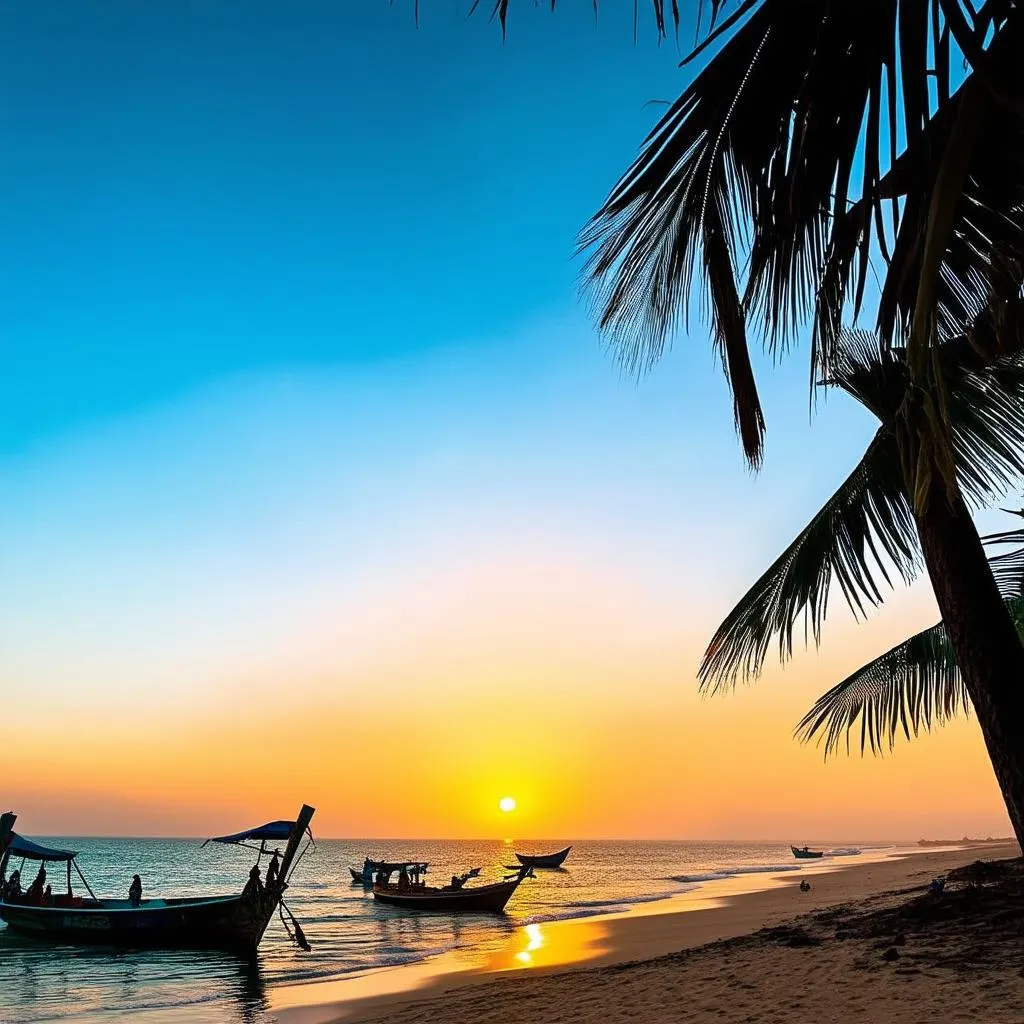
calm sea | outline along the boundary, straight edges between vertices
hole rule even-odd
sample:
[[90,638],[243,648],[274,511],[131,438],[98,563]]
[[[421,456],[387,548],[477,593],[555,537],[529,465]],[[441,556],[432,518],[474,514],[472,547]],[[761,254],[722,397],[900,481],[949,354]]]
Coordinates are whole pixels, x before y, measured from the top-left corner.
[[[271,1024],[267,994],[276,986],[420,960],[449,950],[484,951],[499,946],[519,924],[621,911],[637,903],[666,898],[726,874],[750,873],[753,888],[758,873],[799,867],[784,843],[577,842],[564,870],[540,873],[520,886],[504,917],[411,914],[377,905],[369,892],[350,883],[348,865],[361,866],[364,857],[427,860],[439,880],[473,866],[483,866],[482,878],[498,879],[503,865],[514,861],[511,847],[501,842],[326,841],[305,857],[294,876],[288,899],[313,948],[306,954],[291,944],[276,916],[253,963],[213,952],[110,951],[71,946],[55,947],[16,937],[0,924],[0,1023],[55,1021],[222,1024]],[[52,844],[80,850],[79,863],[97,895],[125,897],[132,874],[140,873],[148,896],[199,895],[240,890],[252,859],[246,851],[187,840],[54,838]],[[568,845],[568,839],[541,844],[518,843],[518,850],[542,852]],[[839,856],[853,843],[824,843]],[[25,865],[26,881],[33,877],[32,865]]]

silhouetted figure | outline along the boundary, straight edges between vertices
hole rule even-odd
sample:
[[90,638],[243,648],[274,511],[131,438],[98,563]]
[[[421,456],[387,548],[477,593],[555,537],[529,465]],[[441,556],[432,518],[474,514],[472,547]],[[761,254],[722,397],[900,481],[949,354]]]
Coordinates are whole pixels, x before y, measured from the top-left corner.
[[403,865],[400,870],[398,882],[398,887],[399,891],[406,891],[409,887],[409,875],[406,867]]
[[259,898],[263,892],[263,885],[261,879],[261,872],[259,866],[254,864],[250,871],[248,880],[243,890],[243,897]]
[[5,900],[21,899],[22,893],[20,870],[15,869],[11,875],[7,882],[4,892],[4,896]]
[[30,887],[28,891],[27,896],[30,902],[38,903],[41,902],[46,882],[46,876],[45,865],[41,864],[37,875]]
[[280,860],[279,852],[276,848],[268,865],[266,876],[266,888],[268,889],[277,885],[279,880]]
[[50,884],[47,884],[43,896],[43,902],[45,905],[52,906],[53,902],[52,888]]
[[136,908],[140,906],[142,899],[142,883],[139,875],[135,874],[130,885],[128,896],[129,903],[131,907]]

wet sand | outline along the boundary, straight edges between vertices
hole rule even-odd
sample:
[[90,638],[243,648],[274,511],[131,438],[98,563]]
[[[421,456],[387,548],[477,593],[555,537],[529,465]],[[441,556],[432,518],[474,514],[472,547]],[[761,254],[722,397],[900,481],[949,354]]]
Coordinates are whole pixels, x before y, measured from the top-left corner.
[[[930,878],[982,858],[992,860],[1019,856],[1015,844],[920,853],[845,864],[835,862],[763,879],[764,891],[735,893],[750,880],[730,879],[620,915],[526,926],[502,950],[471,966],[457,954],[343,980],[281,989],[273,996],[273,1012],[281,1024],[387,1021],[396,1024],[471,1024],[583,1024],[628,1021],[640,1024],[714,1020],[729,1024],[794,1020],[888,1022],[981,1020],[995,1024],[1024,1022],[1024,912],[1011,897],[1010,924],[999,933],[998,912],[971,904],[972,918],[955,916],[960,893],[952,890],[941,899],[940,917],[949,910],[948,922],[927,920],[917,931],[916,904]],[[812,882],[809,894],[798,891],[801,876]]]

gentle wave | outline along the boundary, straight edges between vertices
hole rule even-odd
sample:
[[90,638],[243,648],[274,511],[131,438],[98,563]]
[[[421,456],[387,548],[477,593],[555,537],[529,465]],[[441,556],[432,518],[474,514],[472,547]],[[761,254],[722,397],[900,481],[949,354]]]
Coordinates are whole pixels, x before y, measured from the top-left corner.
[[805,870],[807,865],[791,864],[777,865],[739,865],[719,870],[699,873],[668,876],[668,880],[680,883],[701,883],[725,879],[736,876],[749,874],[774,873]]

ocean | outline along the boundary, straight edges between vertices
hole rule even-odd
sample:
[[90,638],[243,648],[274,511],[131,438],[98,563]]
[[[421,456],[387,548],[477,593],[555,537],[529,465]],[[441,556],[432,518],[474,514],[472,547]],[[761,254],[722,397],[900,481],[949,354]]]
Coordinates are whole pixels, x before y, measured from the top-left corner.
[[[11,1024],[49,1021],[220,1024],[272,1024],[268,995],[275,987],[421,960],[455,950],[469,962],[502,945],[519,925],[624,911],[637,904],[664,899],[730,875],[744,876],[756,890],[758,875],[802,868],[784,843],[577,841],[563,870],[542,872],[519,887],[504,916],[451,916],[409,913],[376,904],[369,891],[350,882],[348,866],[361,867],[364,857],[430,861],[433,880],[481,865],[481,880],[497,880],[504,864],[514,863],[513,846],[497,841],[323,840],[299,863],[287,899],[313,949],[308,954],[296,948],[275,916],[253,963],[219,952],[119,951],[45,944],[17,937],[0,924],[0,1023]],[[79,851],[79,864],[97,895],[125,898],[132,874],[141,874],[147,896],[198,895],[239,891],[253,859],[249,851],[183,840],[54,837],[42,841]],[[572,840],[514,844],[523,853],[560,849]],[[849,856],[853,842],[813,843],[833,856]],[[34,868],[28,864],[22,874],[30,882]],[[53,887],[60,892],[63,874]]]

